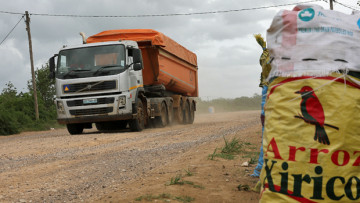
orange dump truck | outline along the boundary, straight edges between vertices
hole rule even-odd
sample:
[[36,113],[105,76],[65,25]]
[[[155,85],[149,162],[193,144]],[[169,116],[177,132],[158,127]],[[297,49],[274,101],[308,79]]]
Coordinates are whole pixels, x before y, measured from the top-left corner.
[[[68,47],[63,48],[49,60],[51,76],[56,79],[56,99],[58,118],[59,123],[66,124],[70,134],[77,134],[82,133],[84,128],[90,128],[94,122],[98,130],[116,130],[128,127],[134,131],[140,131],[147,126],[163,127],[175,121],[184,124],[193,124],[196,107],[195,99],[198,95],[197,58],[195,54],[163,34],[152,29],[131,29],[129,30],[111,30],[102,32],[87,38],[83,37],[83,45]],[[57,57],[57,63],[54,62]]]

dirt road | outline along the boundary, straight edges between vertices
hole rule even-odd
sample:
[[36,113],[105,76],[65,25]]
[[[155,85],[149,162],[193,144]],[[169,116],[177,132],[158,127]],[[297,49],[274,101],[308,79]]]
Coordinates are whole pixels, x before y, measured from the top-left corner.
[[[243,185],[255,186],[257,179],[249,176],[255,165],[247,167],[240,167],[241,163],[248,160],[257,158],[261,135],[261,126],[259,117],[260,111],[238,112],[196,115],[195,123],[191,125],[179,125],[162,128],[147,129],[140,133],[126,132],[100,133],[95,130],[89,130],[81,135],[70,136],[65,129],[58,129],[50,131],[22,133],[18,135],[0,137],[0,202],[135,202],[151,199],[155,201],[187,202],[257,202],[259,196],[256,192],[239,191],[236,186]],[[217,158],[210,160],[208,156],[224,145],[224,138],[229,139],[234,137],[239,138],[243,146],[243,152],[233,160],[228,160]],[[168,184],[175,177],[181,177],[186,184]]]

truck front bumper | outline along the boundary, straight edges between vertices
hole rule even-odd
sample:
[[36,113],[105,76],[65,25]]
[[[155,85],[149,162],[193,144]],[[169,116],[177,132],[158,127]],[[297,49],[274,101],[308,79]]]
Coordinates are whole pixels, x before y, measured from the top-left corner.
[[84,96],[66,99],[56,99],[57,111],[57,119],[58,123],[62,124],[83,123],[91,123],[111,121],[122,120],[127,120],[135,118],[132,112],[132,104],[130,100],[130,92],[126,92],[121,94],[115,95],[109,95],[88,97]]
[[128,120],[136,118],[136,114],[126,114],[124,115],[101,115],[91,116],[79,117],[71,118],[57,119],[58,123],[63,124],[82,123],[92,123],[109,121],[124,120]]

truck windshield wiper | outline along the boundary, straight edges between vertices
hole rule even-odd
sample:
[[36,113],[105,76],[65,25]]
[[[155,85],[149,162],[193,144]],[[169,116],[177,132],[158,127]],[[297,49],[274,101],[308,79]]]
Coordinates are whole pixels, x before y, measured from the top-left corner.
[[97,75],[96,74],[104,69],[108,68],[117,67],[122,67],[119,65],[106,65],[108,66],[103,66],[96,70],[93,74],[93,75]]
[[90,69],[74,69],[76,70],[71,70],[65,74],[63,75],[63,79],[64,78],[74,72],[79,72],[90,71]]

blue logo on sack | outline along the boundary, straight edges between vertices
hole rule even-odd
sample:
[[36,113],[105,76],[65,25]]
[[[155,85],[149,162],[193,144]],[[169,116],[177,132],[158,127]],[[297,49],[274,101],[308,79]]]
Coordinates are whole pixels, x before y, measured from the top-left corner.
[[360,30],[360,18],[357,22],[357,24]]
[[315,13],[314,9],[310,8],[306,8],[308,9],[305,9],[298,13],[300,14],[298,15],[300,19],[301,20],[306,22],[312,20],[314,18],[315,14]]

